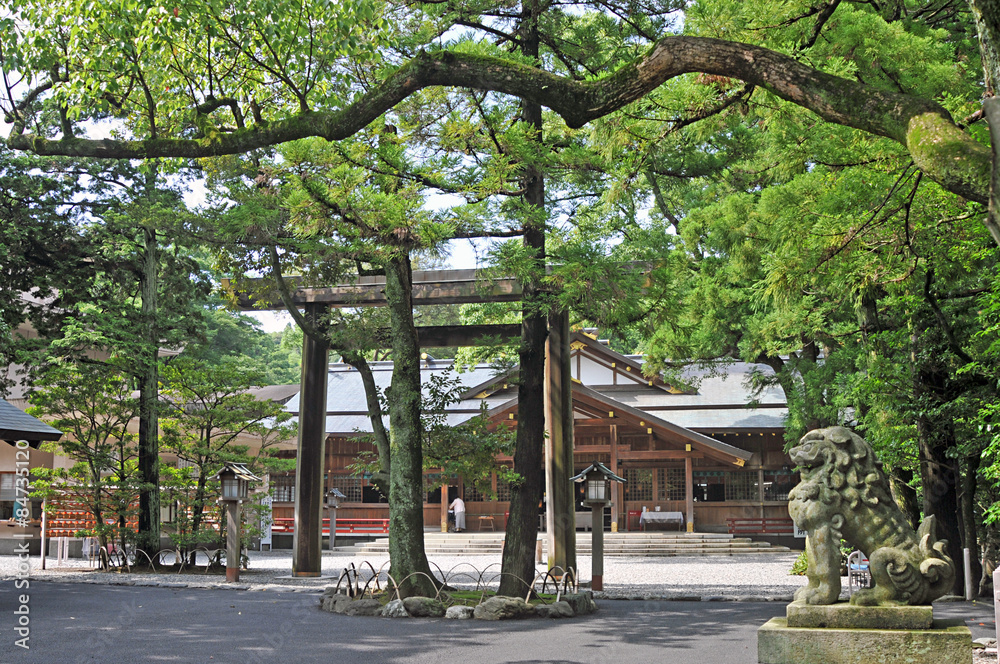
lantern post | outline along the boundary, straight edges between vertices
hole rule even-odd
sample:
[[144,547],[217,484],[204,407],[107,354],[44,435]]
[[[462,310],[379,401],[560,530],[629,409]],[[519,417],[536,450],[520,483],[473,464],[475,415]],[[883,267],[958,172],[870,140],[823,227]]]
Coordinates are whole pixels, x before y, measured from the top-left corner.
[[347,497],[340,490],[335,487],[325,493],[326,505],[328,509],[329,527],[329,550],[332,551],[335,549],[336,526],[336,516],[337,510],[340,504],[340,500]]
[[262,480],[247,469],[244,464],[238,463],[226,462],[223,467],[213,478],[219,480],[221,487],[221,495],[219,501],[225,505],[227,516],[227,551],[226,578],[227,582],[237,582],[239,578],[241,543],[241,531],[240,504],[248,499],[250,482]]
[[585,483],[585,498],[584,503],[592,509],[592,573],[591,590],[596,591],[603,590],[603,550],[604,510],[610,503],[610,481],[625,483],[625,479],[618,476],[599,462],[595,462],[570,480]]

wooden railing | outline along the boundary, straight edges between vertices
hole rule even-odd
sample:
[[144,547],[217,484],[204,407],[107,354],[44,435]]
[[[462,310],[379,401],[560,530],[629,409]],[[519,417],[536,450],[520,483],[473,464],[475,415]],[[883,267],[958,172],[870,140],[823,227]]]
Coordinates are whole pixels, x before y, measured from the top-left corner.
[[[389,519],[336,519],[336,534],[389,534]],[[295,526],[293,518],[280,518],[273,518],[272,532],[279,533],[294,533]],[[323,518],[323,533],[329,534],[329,518]]]
[[759,534],[794,535],[794,525],[792,519],[782,518],[727,518],[728,532],[736,535]]

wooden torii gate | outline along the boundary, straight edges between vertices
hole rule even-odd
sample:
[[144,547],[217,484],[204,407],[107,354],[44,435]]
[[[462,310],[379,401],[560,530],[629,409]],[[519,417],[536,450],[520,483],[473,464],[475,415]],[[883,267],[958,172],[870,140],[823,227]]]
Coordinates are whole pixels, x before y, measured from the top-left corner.
[[[546,428],[545,455],[547,510],[548,568],[576,569],[574,504],[571,477],[573,473],[573,423],[568,313],[550,314],[546,345],[545,388],[545,424]],[[292,576],[313,577],[321,575],[322,529],[329,347],[305,334],[303,344],[295,493],[295,526]],[[482,303],[519,301],[522,295],[521,286],[513,278],[501,279],[488,278],[476,270],[413,271],[413,305]],[[293,294],[293,302],[304,310],[308,320],[316,321],[330,308],[348,308],[385,305],[385,277],[365,275],[350,283],[327,287],[297,288]],[[478,345],[484,337],[520,338],[521,324],[416,327],[421,347],[460,346]],[[240,307],[245,310],[285,309],[280,303],[252,299],[238,292]],[[226,279],[222,287],[235,293],[235,286]]]

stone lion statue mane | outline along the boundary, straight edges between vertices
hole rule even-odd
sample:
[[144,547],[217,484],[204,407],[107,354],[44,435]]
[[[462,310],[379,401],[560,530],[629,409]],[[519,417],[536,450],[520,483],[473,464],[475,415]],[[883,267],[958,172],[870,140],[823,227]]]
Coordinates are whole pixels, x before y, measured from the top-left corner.
[[801,481],[789,495],[789,513],[798,527],[808,532],[806,544],[808,585],[796,592],[795,599],[811,604],[831,604],[838,600],[841,589],[840,564],[840,539],[868,555],[873,588],[860,590],[851,597],[851,604],[863,605],[927,604],[951,591],[955,576],[954,566],[946,551],[948,542],[936,539],[936,522],[933,516],[926,518],[916,533],[891,497],[888,482],[872,449],[864,439],[843,426],[809,431],[789,453],[793,461],[801,469]]

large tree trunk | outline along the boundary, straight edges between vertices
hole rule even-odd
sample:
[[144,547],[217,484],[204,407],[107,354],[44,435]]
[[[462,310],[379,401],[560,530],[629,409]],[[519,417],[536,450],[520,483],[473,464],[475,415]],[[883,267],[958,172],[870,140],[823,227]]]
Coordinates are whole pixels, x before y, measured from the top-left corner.
[[891,495],[898,506],[905,516],[907,521],[914,530],[918,529],[920,522],[920,506],[916,490],[909,484],[913,477],[913,471],[907,468],[891,468],[887,473],[890,484]]
[[[540,300],[539,284],[544,275],[545,261],[544,180],[542,172],[535,166],[530,164],[525,170],[523,183],[524,191],[523,199],[527,209],[523,243],[535,257],[535,268],[529,281],[523,284],[521,349],[519,353],[520,373],[518,388],[518,420],[513,470],[523,478],[511,491],[510,516],[505,537],[499,595],[522,596],[535,577],[535,550],[539,509],[544,485],[544,423],[545,343],[547,332],[547,316]],[[539,8],[537,2],[525,2],[521,31],[522,54],[537,58],[539,53],[537,24]],[[523,101],[521,119],[535,129],[535,140],[541,142],[542,110],[538,103]]]
[[961,489],[958,495],[961,513],[962,546],[969,549],[971,558],[970,575],[973,581],[973,593],[977,595],[981,584],[982,564],[978,535],[978,521],[975,508],[975,496],[978,484],[977,479],[978,472],[981,462],[981,454],[970,454],[965,457],[966,461],[964,471],[961,477]]
[[390,419],[390,444],[392,451],[389,500],[390,512],[390,527],[389,550],[392,576],[399,585],[401,597],[417,595],[432,596],[437,589],[426,557],[423,534],[423,469],[422,452],[420,353],[412,312],[412,275],[409,255],[404,253],[387,262],[385,295],[390,314],[390,325],[394,363],[392,382],[387,395]]
[[138,443],[139,503],[137,549],[145,553],[141,560],[146,563],[145,557],[154,558],[160,547],[159,452],[159,438],[157,404],[158,392],[158,371],[157,360],[159,344],[159,334],[156,322],[159,263],[156,230],[144,226],[144,258],[141,277],[141,315],[143,330],[142,356],[137,358],[139,389],[139,422]]
[[[956,568],[954,594],[964,594],[964,577],[962,547],[962,532],[959,526],[958,483],[959,470],[954,459],[949,458],[948,451],[957,445],[951,421],[944,422],[921,414],[916,417],[917,442],[919,451],[923,497],[923,514],[925,519],[932,515],[937,517],[937,539],[947,539],[948,545],[947,552]],[[943,389],[943,377],[938,373],[916,364],[919,353],[920,335],[915,333],[911,335],[911,358],[913,362],[912,370],[915,404],[932,403],[938,400]]]
[[935,431],[935,427],[925,419],[919,418],[917,425],[917,433],[920,456],[923,491],[923,507],[924,519],[932,515],[937,517],[937,538],[948,540],[947,554],[952,558],[956,572],[954,594],[964,594],[964,576],[962,546],[962,534],[959,524],[959,507],[957,497],[957,479],[958,475],[954,460],[948,458],[947,451],[950,445],[941,440],[943,431]]
[[996,87],[1000,77],[1000,54],[997,49],[1000,44],[1000,3],[996,0],[969,0],[978,33],[980,49],[986,86],[986,97],[996,96]]

